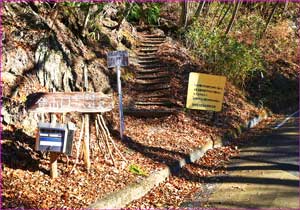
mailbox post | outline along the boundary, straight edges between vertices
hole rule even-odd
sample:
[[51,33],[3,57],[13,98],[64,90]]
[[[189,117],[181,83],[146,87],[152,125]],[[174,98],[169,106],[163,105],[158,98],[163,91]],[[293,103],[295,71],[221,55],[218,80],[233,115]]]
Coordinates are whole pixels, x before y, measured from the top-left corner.
[[[40,113],[65,113],[69,112],[92,113],[97,113],[106,112],[112,110],[114,104],[112,95],[108,95],[98,92],[94,93],[90,92],[72,92],[68,93],[62,92],[52,92],[50,93],[35,93],[27,96],[26,107],[29,112]],[[36,150],[46,151],[50,151],[50,163],[51,167],[50,174],[52,178],[57,177],[57,159],[60,153],[71,154],[72,142],[68,140],[73,139],[75,127],[76,126],[70,127],[71,123],[68,123],[68,126],[56,123],[53,117],[50,123],[40,123],[36,142]],[[88,126],[86,126],[86,134],[84,152],[85,150],[85,163],[88,170],[89,170],[89,140],[88,142],[89,135]]]
[[38,125],[38,131],[36,136],[36,140],[35,149],[38,151],[49,151],[50,153],[50,174],[52,178],[56,178],[58,176],[57,167],[57,157],[58,159],[60,153],[64,153],[67,155],[71,155],[73,139],[75,127],[71,122],[67,126],[63,124],[53,123],[41,123],[41,121]]

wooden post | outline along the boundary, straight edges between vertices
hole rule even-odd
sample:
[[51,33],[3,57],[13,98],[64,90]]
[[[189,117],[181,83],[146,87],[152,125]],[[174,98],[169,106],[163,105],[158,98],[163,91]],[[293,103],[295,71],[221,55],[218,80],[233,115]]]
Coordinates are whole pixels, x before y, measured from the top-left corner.
[[[54,152],[50,152],[50,174],[51,178],[55,178],[58,177],[57,162],[58,156],[59,158],[59,153]],[[52,113],[51,116],[51,124],[55,124],[57,120],[56,117],[56,115]],[[53,92],[55,92],[55,88],[53,88]]]
[[87,170],[89,173],[90,167],[90,155],[89,138],[89,116],[90,115],[86,114],[84,116],[85,134],[83,147],[84,161]]
[[59,153],[54,152],[50,152],[50,174],[51,178],[54,178],[58,177],[57,162],[58,156],[59,158]]
[[[84,142],[83,146],[84,162],[87,170],[89,173],[90,167],[90,151],[89,142],[90,144],[89,135],[89,114],[84,114],[84,119],[85,131]],[[84,67],[84,87],[85,91],[88,91],[88,74],[87,67]]]

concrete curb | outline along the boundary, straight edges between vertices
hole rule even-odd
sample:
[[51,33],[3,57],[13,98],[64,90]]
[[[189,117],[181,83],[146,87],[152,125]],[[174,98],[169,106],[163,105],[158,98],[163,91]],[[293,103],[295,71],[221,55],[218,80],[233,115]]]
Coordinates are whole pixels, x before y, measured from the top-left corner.
[[230,131],[222,137],[217,138],[214,142],[210,140],[203,146],[200,148],[195,150],[189,154],[187,158],[182,158],[175,164],[171,167],[166,167],[158,171],[153,173],[149,176],[141,181],[140,182],[131,184],[120,190],[112,193],[90,205],[89,208],[122,208],[131,202],[135,200],[140,198],[146,194],[153,188],[166,180],[173,172],[177,171],[185,165],[189,163],[192,163],[204,156],[204,155],[208,150],[224,146],[228,144],[230,140],[238,136],[244,131],[254,127],[260,122],[268,117],[268,113],[264,112],[250,120],[245,124],[238,127]]

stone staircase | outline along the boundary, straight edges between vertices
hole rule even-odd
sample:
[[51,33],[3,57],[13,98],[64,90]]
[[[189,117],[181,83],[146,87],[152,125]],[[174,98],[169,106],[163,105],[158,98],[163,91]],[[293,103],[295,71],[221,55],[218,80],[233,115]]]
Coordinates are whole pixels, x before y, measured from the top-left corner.
[[174,112],[173,104],[171,100],[170,72],[169,72],[167,67],[162,63],[157,55],[158,50],[160,45],[166,41],[166,37],[162,35],[151,34],[153,35],[143,35],[137,48],[137,57],[136,61],[137,61],[135,76],[135,82],[133,87],[134,97],[133,107],[124,111],[128,114],[137,116],[142,117],[156,117],[168,115]]

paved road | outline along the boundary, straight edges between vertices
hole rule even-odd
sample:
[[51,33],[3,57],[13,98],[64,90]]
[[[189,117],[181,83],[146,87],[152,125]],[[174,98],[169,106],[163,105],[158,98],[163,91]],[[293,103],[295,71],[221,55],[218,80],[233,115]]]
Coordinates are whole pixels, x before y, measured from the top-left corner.
[[299,116],[296,114],[271,133],[265,136],[260,136],[250,144],[241,148],[240,156],[233,159],[228,168],[229,176],[217,177],[217,184],[212,184],[213,182],[206,184],[207,191],[210,191],[206,199],[200,198],[202,195],[199,194],[199,199],[196,198],[194,203],[185,204],[185,206],[194,207],[236,208],[295,208],[299,209],[299,122]]

